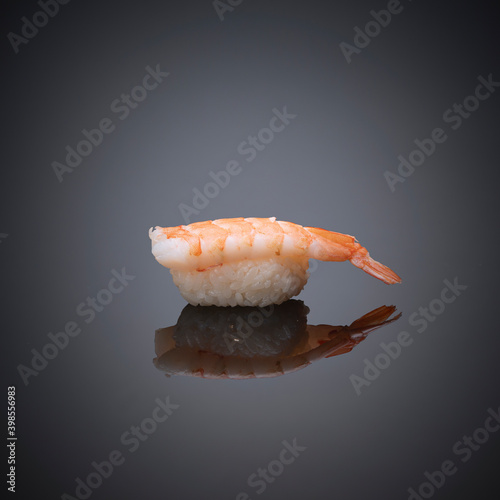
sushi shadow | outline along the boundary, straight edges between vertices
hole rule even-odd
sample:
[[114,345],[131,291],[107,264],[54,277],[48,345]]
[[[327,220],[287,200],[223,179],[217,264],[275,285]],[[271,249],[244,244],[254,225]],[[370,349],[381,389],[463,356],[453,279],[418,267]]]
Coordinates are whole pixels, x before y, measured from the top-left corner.
[[281,304],[264,307],[245,307],[187,306],[182,310],[176,325],[155,330],[155,352],[154,365],[167,376],[180,375],[216,379],[241,379],[275,377],[299,370],[318,360],[348,353],[374,330],[398,320],[402,313],[395,316],[396,306],[382,306],[364,315],[349,325],[339,326],[322,324],[318,325],[307,325],[308,308],[301,300],[289,300]]

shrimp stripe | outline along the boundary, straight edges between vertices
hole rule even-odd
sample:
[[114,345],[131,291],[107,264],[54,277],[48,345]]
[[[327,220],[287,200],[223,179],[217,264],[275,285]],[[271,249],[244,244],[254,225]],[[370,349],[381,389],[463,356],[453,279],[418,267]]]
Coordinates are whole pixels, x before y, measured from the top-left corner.
[[187,226],[176,226],[178,227],[163,228],[157,227],[156,229],[161,231],[161,232],[167,239],[174,238],[178,238],[185,241],[189,246],[189,251],[190,255],[195,256],[200,256],[202,252],[201,251],[200,237],[189,230]]
[[213,224],[227,231],[227,237],[231,236],[237,243],[238,248],[247,247],[252,247],[254,242],[254,230],[252,225],[243,218],[239,218],[235,219],[222,219],[214,220]]
[[284,236],[284,231],[280,224],[275,221],[275,218],[268,219],[262,218],[245,218],[247,222],[251,223],[256,234],[261,236],[265,241],[266,247],[274,251],[278,256],[281,252]]

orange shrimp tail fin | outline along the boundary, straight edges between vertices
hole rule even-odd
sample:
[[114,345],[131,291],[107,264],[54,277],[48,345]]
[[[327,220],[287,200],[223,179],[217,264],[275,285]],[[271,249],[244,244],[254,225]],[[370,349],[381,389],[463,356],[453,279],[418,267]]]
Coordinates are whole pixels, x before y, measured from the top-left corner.
[[387,284],[401,283],[401,278],[389,268],[371,258],[367,250],[356,241],[355,237],[348,235],[325,230],[320,228],[308,227],[304,227],[313,237],[313,242],[309,251],[309,257],[324,261],[335,261],[340,262],[348,260],[354,265],[374,277],[382,281]]
[[361,245],[360,248],[350,260],[352,264],[361,269],[370,275],[382,281],[387,284],[394,284],[401,283],[401,278],[396,273],[386,266],[371,258],[368,252]]

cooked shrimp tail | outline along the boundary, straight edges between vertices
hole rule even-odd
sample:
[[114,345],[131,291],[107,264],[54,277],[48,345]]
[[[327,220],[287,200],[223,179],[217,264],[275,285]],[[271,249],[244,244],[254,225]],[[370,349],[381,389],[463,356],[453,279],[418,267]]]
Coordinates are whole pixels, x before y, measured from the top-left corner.
[[367,250],[360,245],[356,243],[359,247],[350,259],[350,262],[370,275],[382,281],[387,284],[396,284],[401,282],[401,278],[396,273],[386,266],[371,258]]
[[359,244],[353,236],[325,230],[320,228],[306,227],[305,229],[314,236],[310,251],[310,257],[325,261],[337,261],[339,262],[349,260],[352,264],[361,269],[370,275],[382,281],[387,284],[395,284],[401,282],[401,278],[394,272],[386,266],[378,262],[371,258],[366,248]]

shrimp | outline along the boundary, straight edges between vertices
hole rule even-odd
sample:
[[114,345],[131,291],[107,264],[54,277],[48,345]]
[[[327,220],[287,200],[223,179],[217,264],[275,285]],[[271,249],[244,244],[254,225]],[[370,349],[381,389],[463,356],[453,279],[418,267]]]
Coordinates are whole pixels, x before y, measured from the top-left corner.
[[312,259],[336,262],[349,261],[355,266],[387,284],[401,283],[401,278],[389,268],[371,258],[367,250],[352,236],[314,227],[305,227],[289,222],[277,221],[275,217],[267,218],[241,218],[221,219],[165,228],[159,227],[151,228],[149,234],[152,241],[152,251],[157,260],[166,267],[174,269],[204,271],[227,263],[248,260],[254,261],[278,257],[283,257],[297,260]]

